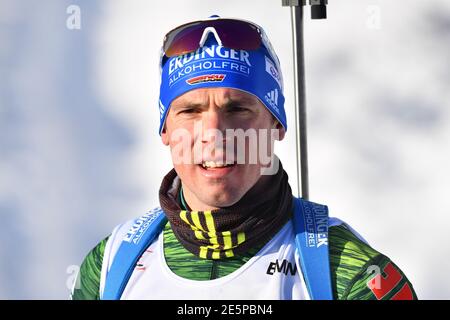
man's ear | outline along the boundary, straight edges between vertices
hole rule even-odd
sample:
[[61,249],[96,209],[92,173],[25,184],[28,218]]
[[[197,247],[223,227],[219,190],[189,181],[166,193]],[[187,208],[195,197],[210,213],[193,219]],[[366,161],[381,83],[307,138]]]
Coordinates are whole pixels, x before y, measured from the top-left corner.
[[169,134],[168,134],[166,129],[166,125],[165,124],[161,133],[161,138],[164,145],[168,146],[170,141],[170,139]]
[[285,129],[279,121],[275,119],[274,123],[273,128],[278,130],[278,138],[275,140],[282,141],[284,139],[286,131]]

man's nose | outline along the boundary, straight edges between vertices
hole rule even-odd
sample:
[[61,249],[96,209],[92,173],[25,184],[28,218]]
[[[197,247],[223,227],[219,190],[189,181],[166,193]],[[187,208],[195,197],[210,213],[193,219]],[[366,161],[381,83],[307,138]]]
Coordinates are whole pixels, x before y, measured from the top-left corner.
[[226,128],[226,120],[222,112],[217,109],[213,109],[203,113],[202,116],[203,137],[203,141],[207,142],[210,141],[219,134],[223,135]]

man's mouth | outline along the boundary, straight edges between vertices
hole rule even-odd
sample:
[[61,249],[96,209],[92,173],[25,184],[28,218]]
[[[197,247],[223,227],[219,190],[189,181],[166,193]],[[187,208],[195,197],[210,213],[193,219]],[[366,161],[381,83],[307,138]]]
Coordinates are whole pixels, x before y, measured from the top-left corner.
[[235,163],[228,163],[217,161],[203,161],[201,165],[205,170],[211,169],[231,167],[235,165]]

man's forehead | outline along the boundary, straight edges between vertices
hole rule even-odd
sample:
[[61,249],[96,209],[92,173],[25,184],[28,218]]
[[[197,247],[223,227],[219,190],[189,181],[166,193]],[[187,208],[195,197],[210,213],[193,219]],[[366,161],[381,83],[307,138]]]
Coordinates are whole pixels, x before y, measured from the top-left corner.
[[195,89],[187,92],[175,99],[172,103],[172,107],[177,105],[194,104],[208,104],[211,98],[216,101],[226,103],[230,101],[234,101],[251,104],[258,103],[259,99],[253,95],[244,91],[236,89],[230,88],[201,88],[199,89]]

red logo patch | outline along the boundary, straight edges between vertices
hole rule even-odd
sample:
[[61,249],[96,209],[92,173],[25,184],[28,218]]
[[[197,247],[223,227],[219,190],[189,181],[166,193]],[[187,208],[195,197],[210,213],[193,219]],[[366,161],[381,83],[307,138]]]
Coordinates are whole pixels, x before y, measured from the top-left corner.
[[225,78],[226,75],[224,74],[211,74],[207,75],[204,75],[191,78],[185,81],[190,85],[194,85],[206,82],[222,82]]
[[[367,282],[367,285],[371,290],[378,300],[382,299],[391,292],[402,281],[403,277],[401,273],[396,269],[392,263],[388,263],[383,270],[383,271],[386,276],[382,276],[381,274],[378,274]],[[413,293],[407,282],[401,288],[390,300],[413,300]]]

